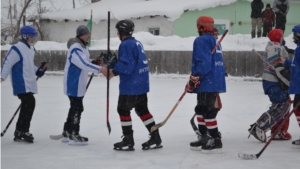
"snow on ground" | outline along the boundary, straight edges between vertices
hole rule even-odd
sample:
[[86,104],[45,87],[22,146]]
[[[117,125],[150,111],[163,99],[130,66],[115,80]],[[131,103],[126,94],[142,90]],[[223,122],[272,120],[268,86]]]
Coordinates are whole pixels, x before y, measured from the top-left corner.
[[[141,150],[141,144],[148,139],[148,132],[136,114],[132,111],[135,146],[135,152],[119,152],[113,150],[113,143],[121,141],[121,126],[116,108],[118,97],[118,78],[113,78],[110,83],[110,124],[113,130],[109,136],[106,124],[106,79],[102,76],[94,77],[84,99],[84,109],[81,122],[81,134],[89,138],[89,146],[70,146],[59,141],[49,139],[50,134],[61,134],[69,107],[69,100],[63,93],[63,76],[53,76],[47,75],[38,80],[39,93],[35,95],[36,101],[36,108],[33,117],[30,131],[34,134],[35,140],[34,144],[17,143],[13,141],[13,134],[17,117],[12,123],[5,135],[1,139],[1,168],[6,169],[65,169],[69,168],[76,169],[176,169],[191,169],[195,168],[208,169],[280,169],[284,168],[295,169],[299,167],[300,149],[292,149],[291,141],[273,141],[258,160],[254,161],[242,160],[238,158],[238,152],[257,154],[264,145],[252,137],[247,139],[249,125],[256,121],[263,112],[267,109],[270,104],[268,97],[263,94],[261,82],[248,82],[238,77],[227,77],[227,93],[221,94],[223,108],[217,116],[219,129],[222,133],[223,154],[203,154],[189,149],[189,143],[196,140],[196,136],[193,131],[189,122],[194,113],[194,108],[196,104],[196,95],[187,93],[173,114],[167,122],[160,130],[164,148],[158,150],[146,151]],[[149,108],[157,123],[162,122],[167,116],[183,92],[188,76],[172,74],[156,75],[152,74],[150,78]],[[2,132],[20,103],[19,99],[13,96],[10,81],[1,83],[1,130]],[[289,131],[292,135],[294,140],[299,138],[299,129],[294,114],[290,120],[290,126]]]

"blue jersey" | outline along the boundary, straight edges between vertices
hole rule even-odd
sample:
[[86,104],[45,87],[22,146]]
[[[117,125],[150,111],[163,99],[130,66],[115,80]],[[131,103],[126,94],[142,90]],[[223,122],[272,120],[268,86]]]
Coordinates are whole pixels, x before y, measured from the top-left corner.
[[220,44],[212,55],[211,53],[212,49],[216,46],[216,39],[210,34],[205,34],[196,38],[193,45],[192,67],[191,71],[193,75],[200,76],[200,86],[194,90],[195,93],[204,92],[216,92],[221,93],[226,92],[225,73],[225,69],[222,54],[222,49]]
[[285,64],[290,67],[291,67],[291,73],[290,80],[289,93],[292,94],[300,94],[300,40],[298,40],[296,50],[295,48],[294,56],[292,61],[290,60],[286,60]]
[[118,52],[118,61],[114,65],[113,70],[120,75],[120,79],[119,90],[120,94],[125,95],[137,95],[144,94],[149,92],[149,79],[148,64],[147,60],[142,44],[133,37],[126,38],[120,45]]

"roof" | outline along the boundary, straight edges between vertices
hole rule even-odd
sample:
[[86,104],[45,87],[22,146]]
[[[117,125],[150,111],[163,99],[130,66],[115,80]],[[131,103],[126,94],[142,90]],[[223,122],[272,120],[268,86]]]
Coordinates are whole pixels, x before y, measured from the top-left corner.
[[112,12],[111,13],[111,19],[115,19],[120,20],[125,19],[159,15],[160,16],[166,16],[171,21],[173,21],[180,17],[183,12],[187,10],[201,10],[222,5],[227,5],[235,2],[238,0],[147,0],[101,0],[101,1],[94,3],[89,4],[85,6],[78,8],[69,10],[50,13],[46,13],[41,15],[41,19],[47,19],[60,21],[67,20],[90,20],[90,14],[92,9],[93,13],[93,22],[97,23],[102,20],[106,20],[108,11]]

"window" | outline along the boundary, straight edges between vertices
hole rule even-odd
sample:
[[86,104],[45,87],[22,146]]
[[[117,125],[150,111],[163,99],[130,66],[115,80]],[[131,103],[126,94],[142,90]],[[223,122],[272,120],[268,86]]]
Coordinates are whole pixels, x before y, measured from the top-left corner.
[[154,35],[160,35],[160,31],[159,28],[149,28],[149,32]]

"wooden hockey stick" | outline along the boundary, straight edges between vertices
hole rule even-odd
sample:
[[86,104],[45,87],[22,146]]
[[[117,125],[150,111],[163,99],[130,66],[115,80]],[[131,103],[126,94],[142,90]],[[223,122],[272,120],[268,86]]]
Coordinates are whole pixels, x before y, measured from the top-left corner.
[[[173,113],[174,111],[177,107],[181,101],[182,99],[185,95],[187,91],[185,90],[184,92],[179,99],[175,105],[172,109],[170,113],[168,115],[166,119],[160,123],[157,124],[151,127],[151,132],[152,132],[163,126],[167,121]],[[213,54],[217,48],[218,47],[225,36],[227,34],[228,30],[225,30],[225,31],[222,36],[213,49],[212,48],[211,54]]]

